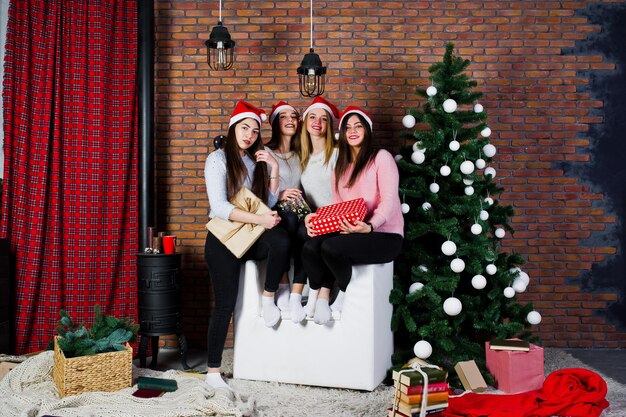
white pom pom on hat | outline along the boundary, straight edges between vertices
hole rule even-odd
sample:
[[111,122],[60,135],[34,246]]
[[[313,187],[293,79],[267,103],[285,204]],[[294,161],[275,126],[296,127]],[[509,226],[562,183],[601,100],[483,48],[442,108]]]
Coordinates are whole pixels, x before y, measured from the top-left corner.
[[263,121],[267,119],[267,117],[264,110],[260,109],[245,101],[239,101],[236,106],[230,119],[228,127],[230,128],[232,125],[244,119],[249,118],[253,118],[258,122],[260,127]]

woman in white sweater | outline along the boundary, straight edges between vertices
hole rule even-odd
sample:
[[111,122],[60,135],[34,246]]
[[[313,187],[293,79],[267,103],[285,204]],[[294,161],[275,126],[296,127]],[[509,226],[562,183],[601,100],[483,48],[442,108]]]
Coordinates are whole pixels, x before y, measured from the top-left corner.
[[[303,112],[303,127],[301,131],[298,149],[302,169],[301,182],[305,199],[313,211],[318,208],[332,203],[331,177],[337,160],[338,153],[334,138],[334,128],[339,116],[339,112],[335,105],[318,95],[313,101]],[[310,291],[306,307],[302,307],[302,294],[303,288],[306,283],[306,275],[298,279],[294,278],[293,286],[289,301],[292,321],[297,323],[312,315],[317,297],[317,291]],[[293,244],[300,244],[309,238],[306,231],[306,227],[301,222],[298,235],[301,241]]]

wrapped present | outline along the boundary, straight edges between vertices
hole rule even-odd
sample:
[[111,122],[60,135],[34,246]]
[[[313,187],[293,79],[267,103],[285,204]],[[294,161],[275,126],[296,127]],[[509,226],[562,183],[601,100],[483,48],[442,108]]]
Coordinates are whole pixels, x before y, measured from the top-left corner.
[[340,230],[340,221],[343,217],[355,225],[357,221],[363,221],[367,212],[363,198],[351,200],[318,208],[316,212],[316,216],[311,220],[310,224],[317,235],[332,233]]
[[[206,225],[207,229],[234,254],[237,258],[241,258],[256,241],[266,229],[262,225],[238,222],[224,219],[217,217],[213,217]],[[231,203],[241,210],[261,215],[272,210],[257,197],[257,196],[244,186],[233,199]]]
[[542,387],[544,380],[544,352],[542,347],[530,344],[530,351],[508,350],[496,350],[490,349],[489,342],[485,342],[487,368],[494,377],[496,381],[496,385],[499,390],[508,393],[519,393],[538,389]]
[[312,212],[311,208],[309,206],[302,196],[300,196],[287,200],[282,200],[278,202],[277,206],[280,210],[292,212],[296,214],[299,220],[302,220],[308,214]]

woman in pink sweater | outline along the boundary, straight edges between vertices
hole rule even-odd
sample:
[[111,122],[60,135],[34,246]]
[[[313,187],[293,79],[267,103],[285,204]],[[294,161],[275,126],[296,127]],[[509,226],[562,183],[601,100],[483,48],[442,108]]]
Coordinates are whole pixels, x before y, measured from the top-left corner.
[[[330,319],[333,311],[341,311],[345,291],[350,281],[353,265],[390,262],[399,254],[402,244],[404,224],[398,190],[399,182],[399,175],[395,160],[387,150],[374,150],[372,142],[372,120],[363,110],[350,105],[344,112],[339,122],[339,155],[332,178],[333,204],[363,197],[367,208],[367,214],[363,222],[352,223],[344,219],[340,232],[317,236],[309,224],[316,214],[309,214],[305,219],[308,233],[314,237],[305,243],[302,252],[303,265],[308,275],[310,288],[319,291],[315,306],[314,321],[319,324],[326,324]],[[332,305],[329,305],[330,293],[334,285],[335,279],[340,291]]]

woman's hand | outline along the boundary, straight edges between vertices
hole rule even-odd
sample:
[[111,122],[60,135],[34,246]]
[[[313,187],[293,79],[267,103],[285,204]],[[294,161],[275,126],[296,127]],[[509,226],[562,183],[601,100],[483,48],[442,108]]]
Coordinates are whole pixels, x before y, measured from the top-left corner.
[[341,231],[340,232],[341,234],[358,233],[370,233],[371,229],[370,225],[366,223],[361,221],[357,221],[356,224],[352,224],[348,219],[342,218],[340,222],[340,227]]
[[276,211],[272,211],[259,215],[259,223],[257,223],[267,229],[271,229],[278,224],[281,220],[281,219]]
[[279,197],[279,201],[286,200],[290,200],[298,197],[302,195],[302,191],[298,189],[294,189],[293,188],[289,189],[286,189],[280,192]]
[[270,171],[270,176],[274,177],[278,177],[279,173],[278,169],[278,163],[271,153],[265,150],[260,150],[255,153],[256,162],[265,162],[270,168],[269,173]]
[[317,215],[316,213],[309,213],[309,214],[305,216],[304,223],[307,230],[307,234],[311,237],[315,237],[317,235],[316,234],[312,227],[310,223]]

